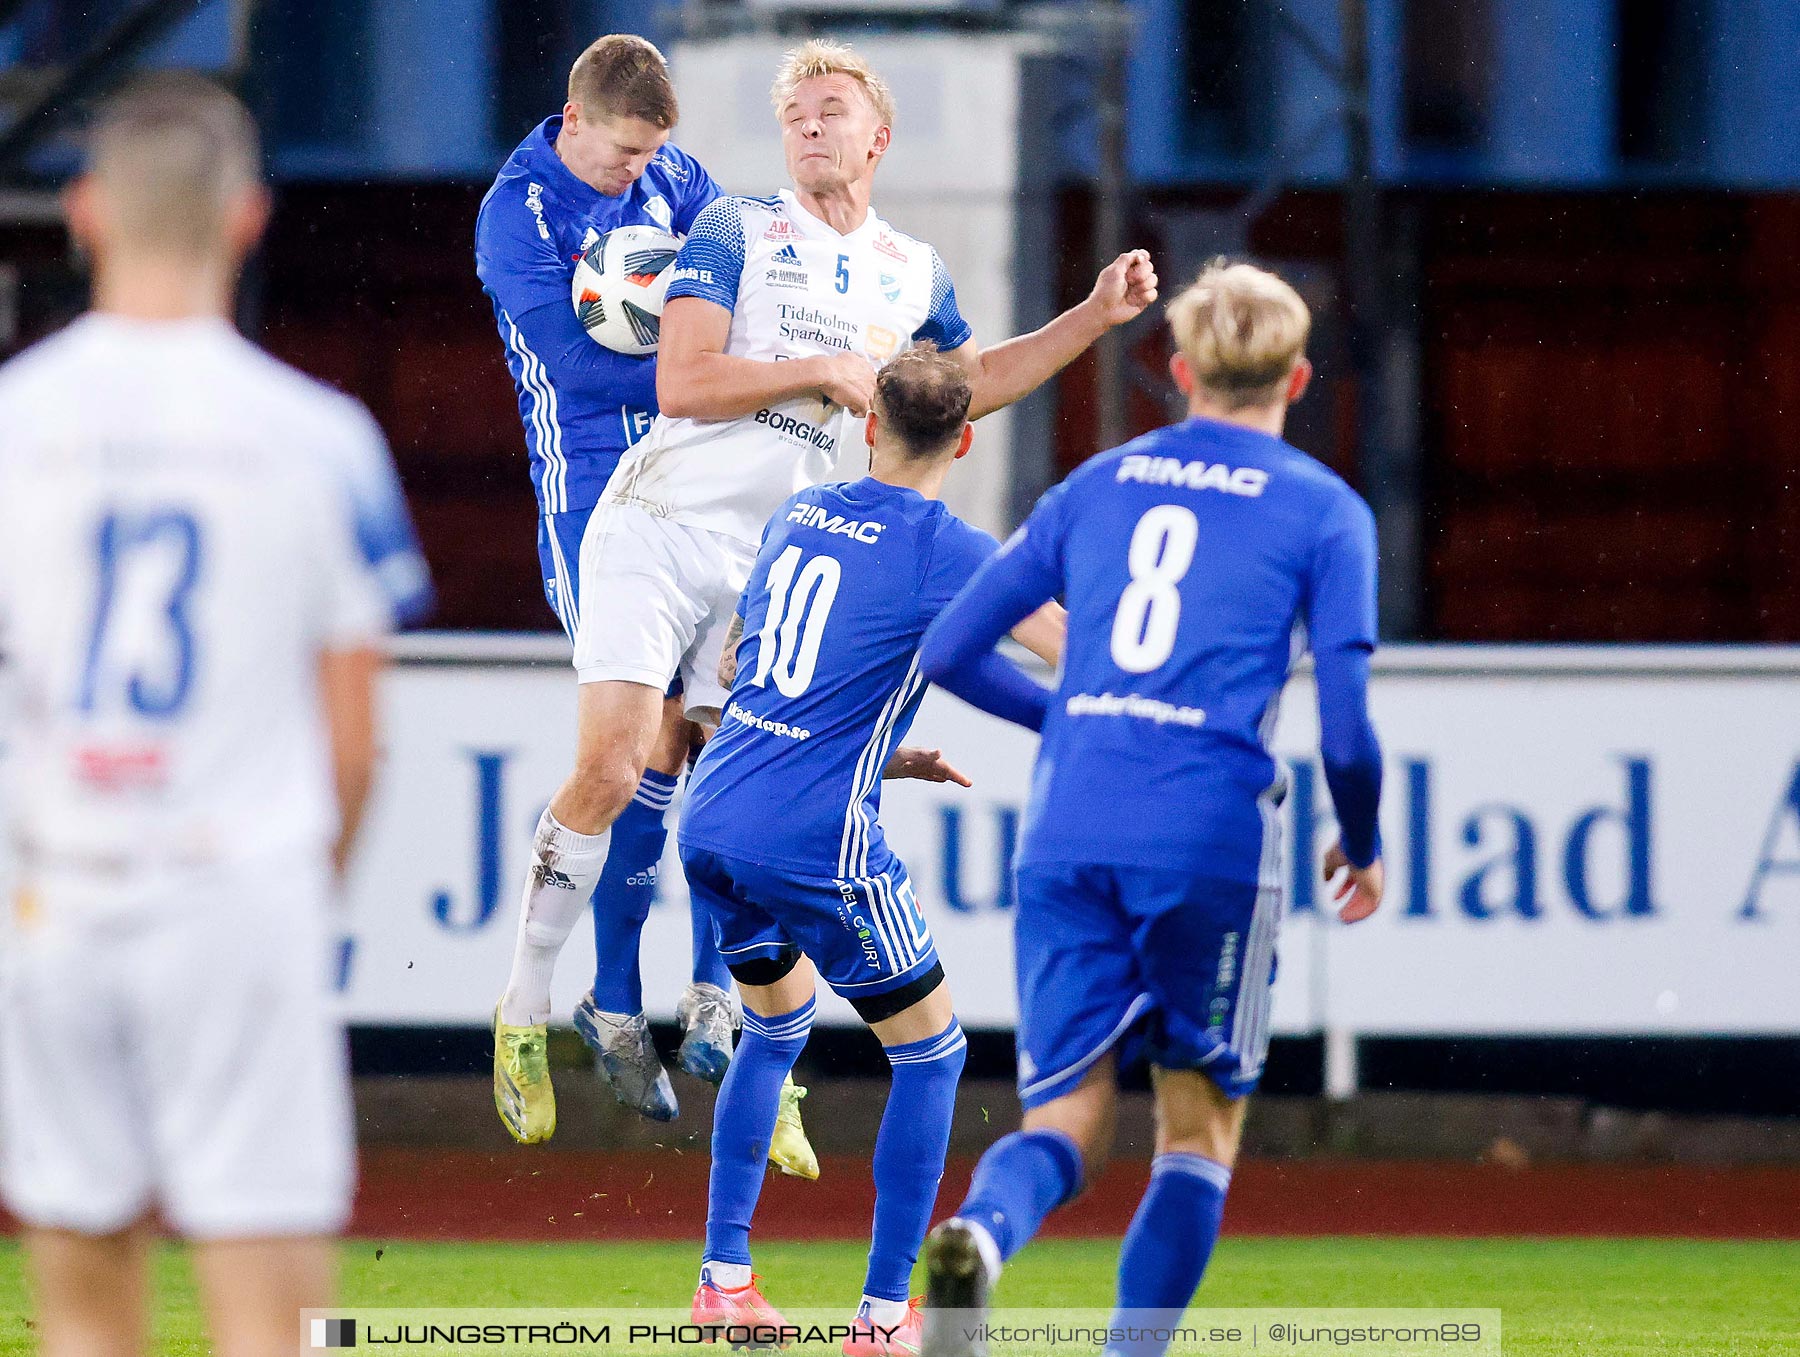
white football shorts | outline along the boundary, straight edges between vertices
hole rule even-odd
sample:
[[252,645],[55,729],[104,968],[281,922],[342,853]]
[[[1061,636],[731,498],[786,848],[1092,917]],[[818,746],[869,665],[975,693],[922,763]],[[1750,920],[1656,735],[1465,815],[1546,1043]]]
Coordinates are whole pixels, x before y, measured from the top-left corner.
[[355,1155],[346,1040],[328,994],[328,943],[322,881],[307,899],[297,881],[321,881],[303,862],[297,872],[255,871],[255,880],[145,916],[71,919],[49,897],[13,924],[0,952],[0,1190],[13,1214],[29,1225],[102,1235],[125,1228],[155,1205],[178,1233],[201,1240],[336,1234],[348,1220],[354,1186]]
[[580,682],[630,681],[666,691],[677,676],[681,679],[688,712],[723,708],[728,690],[718,682],[718,666],[739,599],[755,560],[755,547],[719,533],[659,517],[637,506],[603,502],[595,507],[583,537],[580,560],[581,609],[573,657]]

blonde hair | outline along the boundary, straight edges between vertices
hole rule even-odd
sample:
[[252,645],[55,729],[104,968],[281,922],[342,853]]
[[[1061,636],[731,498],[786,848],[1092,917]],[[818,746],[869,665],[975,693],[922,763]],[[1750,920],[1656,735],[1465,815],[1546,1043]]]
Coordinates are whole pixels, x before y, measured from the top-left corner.
[[1312,324],[1309,309],[1294,288],[1277,275],[1246,263],[1233,263],[1221,258],[1208,262],[1194,282],[1168,304],[1167,317],[1177,345],[1189,363],[1197,382],[1230,409],[1272,404],[1281,398],[1283,385],[1304,352]]
[[120,235],[137,249],[188,257],[204,255],[217,246],[231,196],[260,183],[260,147],[256,126],[242,103],[218,85],[191,73],[167,72],[139,78],[103,105],[88,139],[87,170],[106,191]]
[[847,45],[829,40],[815,38],[786,53],[776,75],[771,92],[772,101],[777,114],[794,94],[799,83],[806,79],[835,74],[848,76],[860,84],[882,124],[892,126],[896,112],[893,96],[887,84],[860,55]]

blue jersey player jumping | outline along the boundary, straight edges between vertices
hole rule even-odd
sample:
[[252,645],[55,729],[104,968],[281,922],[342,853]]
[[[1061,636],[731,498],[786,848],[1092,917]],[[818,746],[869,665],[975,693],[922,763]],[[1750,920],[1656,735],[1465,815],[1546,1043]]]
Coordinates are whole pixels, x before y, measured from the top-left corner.
[[[883,775],[963,781],[934,751],[911,751],[899,768],[891,762],[925,691],[916,652],[928,623],[998,547],[993,538],[951,515],[937,497],[948,467],[969,447],[970,379],[956,359],[925,346],[896,357],[879,374],[865,433],[872,450],[869,478],[808,488],[788,499],[770,520],[740,605],[741,643],[725,652],[720,683],[730,689],[720,726],[696,765],[680,826],[680,851],[690,887],[712,914],[720,947],[744,995],[744,1034],[715,1106],[706,1248],[693,1314],[699,1323],[768,1322],[777,1318],[750,1278],[749,1232],[783,1080],[808,1039],[819,975],[869,1022],[891,1061],[894,1081],[873,1154],[876,1202],[869,1270],[848,1357],[917,1350],[920,1318],[908,1302],[908,1282],[926,1230],[943,1167],[965,1044],[929,931],[903,863],[888,849],[877,817]],[[1042,690],[992,652],[972,666],[976,683],[997,683],[985,700],[1027,724],[1043,711]],[[1061,645],[1061,609],[1051,604],[1019,628],[1019,639],[1053,660]]]
[[[565,109],[533,129],[504,165],[481,206],[476,231],[477,272],[492,303],[517,393],[540,511],[538,541],[546,598],[567,634],[575,636],[581,611],[580,546],[586,524],[623,452],[647,431],[657,412],[655,357],[619,354],[592,341],[575,316],[570,285],[577,260],[593,241],[620,226],[646,223],[683,236],[720,191],[700,163],[667,142],[678,109],[663,56],[643,38],[617,33],[595,41],[572,66]],[[495,1097],[503,1123],[524,1144],[549,1138],[555,1126],[553,1091],[544,1054],[553,962],[592,895],[597,964],[593,990],[580,1009],[578,1027],[597,1051],[599,1069],[621,1101],[660,1121],[678,1112],[673,1088],[650,1042],[639,975],[639,944],[666,839],[664,817],[695,733],[675,699],[665,706],[662,729],[636,794],[606,835],[576,835],[542,822],[533,848],[554,856],[568,887],[523,908],[510,978],[496,1016]],[[677,1008],[685,1029],[680,1062],[689,1072],[717,1083],[731,1054],[730,984],[704,917],[696,917],[691,983]],[[795,1112],[786,1118],[777,1163],[810,1177],[818,1172]]]
[[1076,1195],[1109,1153],[1118,1068],[1145,1059],[1154,1069],[1158,1130],[1151,1182],[1123,1244],[1112,1352],[1159,1353],[1166,1345],[1135,1331],[1172,1323],[1192,1298],[1216,1239],[1246,1106],[1264,1065],[1280,903],[1277,811],[1285,783],[1268,749],[1278,701],[1303,635],[1316,663],[1323,763],[1342,833],[1323,863],[1347,922],[1372,914],[1383,893],[1377,815],[1382,758],[1365,706],[1369,661],[1375,642],[1375,532],[1367,505],[1333,473],[1280,439],[1287,407],[1307,385],[1308,310],[1288,284],[1252,266],[1213,264],[1169,308],[1178,349],[1170,367],[1193,417],[1092,459],[1041,501],[1025,525],[932,625],[921,654],[925,675],[985,706],[985,686],[969,679],[1010,625],[1059,594],[1069,610],[1064,672],[1046,718],[1017,865],[1018,1051],[1024,1126],[984,1154],[965,1202],[928,1242],[928,1357],[972,1352],[968,1323],[933,1322],[932,1315],[985,1307],[987,1289],[1052,1209]]

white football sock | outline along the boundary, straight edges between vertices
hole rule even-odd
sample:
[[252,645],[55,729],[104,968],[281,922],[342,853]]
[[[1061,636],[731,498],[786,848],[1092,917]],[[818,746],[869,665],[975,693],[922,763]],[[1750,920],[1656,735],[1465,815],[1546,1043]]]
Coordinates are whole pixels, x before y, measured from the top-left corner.
[[610,835],[605,831],[595,835],[580,835],[563,826],[546,808],[534,834],[531,863],[524,888],[515,952],[507,988],[501,1003],[501,1022],[520,1027],[547,1023],[551,1010],[551,980],[556,959],[576,923],[582,918],[604,867]]
[[747,1264],[721,1262],[712,1260],[704,1260],[700,1279],[703,1284],[708,1282],[722,1290],[736,1290],[749,1285],[752,1280],[751,1266]]
[[905,1320],[909,1307],[907,1302],[869,1296],[865,1293],[861,1298],[858,1314],[862,1314],[862,1307],[867,1307],[867,1317],[871,1323],[883,1326],[896,1325]]

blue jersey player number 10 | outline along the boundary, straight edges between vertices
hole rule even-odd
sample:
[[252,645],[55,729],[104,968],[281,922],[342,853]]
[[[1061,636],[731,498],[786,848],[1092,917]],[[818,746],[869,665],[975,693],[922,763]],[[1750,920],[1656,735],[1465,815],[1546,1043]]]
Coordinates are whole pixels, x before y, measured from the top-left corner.
[[759,638],[759,659],[752,683],[761,688],[772,678],[779,691],[790,698],[804,694],[814,678],[826,623],[842,580],[842,566],[834,556],[816,555],[802,565],[802,549],[797,545],[787,547],[772,565],[769,576],[770,604]]

